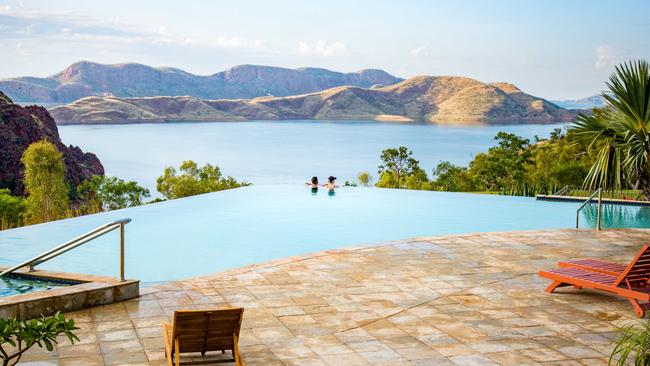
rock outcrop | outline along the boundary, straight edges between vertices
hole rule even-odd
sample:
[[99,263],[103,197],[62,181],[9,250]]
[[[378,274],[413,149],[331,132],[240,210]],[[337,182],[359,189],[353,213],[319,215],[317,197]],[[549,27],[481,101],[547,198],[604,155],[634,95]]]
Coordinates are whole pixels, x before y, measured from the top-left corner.
[[210,121],[308,119],[368,119],[400,121],[421,121],[456,124],[470,123],[550,123],[573,120],[578,113],[564,109],[545,100],[526,94],[513,85],[506,83],[489,84],[463,77],[440,77],[422,76],[412,78],[390,86],[375,86],[369,89],[345,86],[333,88],[316,93],[285,97],[263,97],[245,100],[207,100],[187,96],[179,97],[126,98],[104,97],[87,97],[70,104],[53,108],[51,112],[60,123],[111,123],[153,121]]
[[8,188],[16,195],[24,195],[24,188],[22,182],[23,166],[20,160],[25,149],[32,143],[43,139],[47,139],[54,143],[62,153],[67,170],[67,180],[70,185],[75,187],[85,179],[95,174],[104,175],[104,169],[98,158],[93,153],[85,153],[77,146],[65,146],[60,139],[55,121],[45,108],[37,106],[29,106],[23,107],[13,103],[4,93],[0,92],[0,188]]
[[0,88],[16,102],[37,103],[66,103],[88,96],[144,97],[153,96],[171,96],[188,95],[196,98],[219,99],[253,98],[263,96],[284,96],[316,92],[343,85],[367,87],[377,84],[389,85],[403,80],[380,70],[363,70],[352,73],[343,73],[317,68],[290,69],[275,67],[252,65],[241,65],[222,72],[206,76],[195,75],[176,68],[158,68],[132,63],[108,65],[84,61],[75,63],[58,73],[46,78],[22,77],[0,80]]

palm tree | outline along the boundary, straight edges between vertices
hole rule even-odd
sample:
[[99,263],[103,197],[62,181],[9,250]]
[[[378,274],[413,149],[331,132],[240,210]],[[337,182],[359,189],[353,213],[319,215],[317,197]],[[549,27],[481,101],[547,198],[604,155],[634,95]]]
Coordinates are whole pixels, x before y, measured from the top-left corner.
[[636,185],[641,189],[646,197],[650,199],[650,71],[650,64],[645,59],[625,63],[616,67],[607,84],[609,91],[601,94],[608,106],[601,109],[595,109],[592,115],[580,114],[571,128],[577,141],[595,149],[597,157],[585,180],[585,186],[591,189],[599,188],[617,190]]

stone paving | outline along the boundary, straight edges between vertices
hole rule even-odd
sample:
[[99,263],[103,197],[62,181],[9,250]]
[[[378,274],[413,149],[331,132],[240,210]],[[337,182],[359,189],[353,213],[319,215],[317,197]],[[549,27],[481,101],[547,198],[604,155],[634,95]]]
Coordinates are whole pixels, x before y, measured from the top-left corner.
[[[605,365],[617,327],[635,320],[632,308],[625,300],[593,292],[564,288],[551,295],[543,291],[548,282],[535,275],[539,269],[554,267],[558,260],[585,256],[600,257],[624,263],[629,261],[641,244],[650,240],[650,231],[638,230],[552,230],[544,231],[469,234],[440,237],[424,237],[376,246],[324,252],[304,257],[293,257],[270,263],[144,288],[141,298],[66,314],[78,321],[80,342],[73,346],[64,340],[51,355],[42,351],[31,352],[24,357],[25,365],[165,365],[160,325],[177,309],[200,309],[226,307],[245,307],[240,349],[246,365]],[[184,361],[194,362],[201,358],[185,357]],[[216,355],[208,359],[215,361],[222,356]]]

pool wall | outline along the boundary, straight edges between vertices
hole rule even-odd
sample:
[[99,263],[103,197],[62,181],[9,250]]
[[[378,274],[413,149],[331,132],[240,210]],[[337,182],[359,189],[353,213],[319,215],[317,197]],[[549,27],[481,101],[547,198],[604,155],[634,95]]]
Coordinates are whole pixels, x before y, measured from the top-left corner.
[[[109,277],[45,271],[38,270],[33,272],[18,272],[11,275],[36,280],[59,281],[71,284],[69,286],[17,295],[4,297],[0,297],[0,318],[11,318],[28,319],[55,314],[57,312],[66,312],[103,305],[134,298],[139,296],[139,280],[120,281]],[[0,267],[0,271],[4,268]]]

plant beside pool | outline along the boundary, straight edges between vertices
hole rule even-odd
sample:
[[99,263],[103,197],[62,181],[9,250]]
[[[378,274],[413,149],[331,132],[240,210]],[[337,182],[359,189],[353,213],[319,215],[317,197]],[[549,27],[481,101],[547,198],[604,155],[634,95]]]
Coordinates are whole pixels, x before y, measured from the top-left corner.
[[35,345],[42,348],[46,348],[50,352],[54,350],[54,345],[58,343],[56,338],[60,335],[64,335],[72,344],[80,339],[73,332],[79,328],[75,326],[74,320],[65,318],[62,314],[56,313],[54,316],[28,320],[20,320],[12,318],[8,319],[0,318],[0,358],[2,361],[2,366],[12,366],[18,364],[23,354]]

